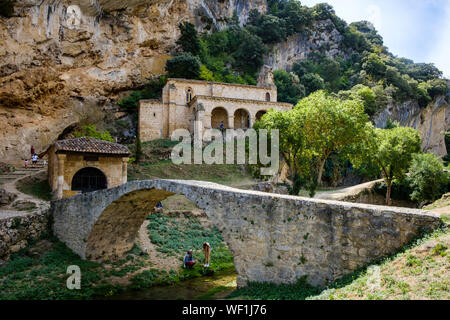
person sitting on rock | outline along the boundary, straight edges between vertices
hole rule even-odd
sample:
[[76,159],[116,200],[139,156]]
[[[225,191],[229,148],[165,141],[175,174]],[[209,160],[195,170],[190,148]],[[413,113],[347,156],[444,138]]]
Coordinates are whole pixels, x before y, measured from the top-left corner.
[[197,263],[194,260],[193,255],[193,251],[192,249],[188,251],[184,259],[184,267],[188,269],[192,269],[192,267]]

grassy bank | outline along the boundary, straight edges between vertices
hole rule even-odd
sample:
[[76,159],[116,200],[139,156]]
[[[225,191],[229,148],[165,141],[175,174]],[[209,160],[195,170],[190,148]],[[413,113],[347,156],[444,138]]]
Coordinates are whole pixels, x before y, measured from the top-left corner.
[[450,299],[450,229],[440,229],[412,242],[397,253],[368,268],[363,269],[346,276],[323,290],[309,286],[304,279],[293,285],[277,285],[265,283],[250,283],[248,287],[237,290],[230,294],[228,298],[253,299],[270,299],[279,300],[283,299],[296,300],[314,299],[327,300],[365,300],[377,300],[442,299],[446,300]]
[[[128,179],[132,180],[153,179],[158,178],[169,179],[200,180],[235,186],[249,184],[253,183],[253,179],[250,173],[245,170],[243,166],[237,165],[226,165],[228,164],[218,165],[214,164],[210,165],[202,164],[198,165],[194,164],[186,164],[176,165],[170,160],[170,156],[172,149],[178,142],[167,140],[157,140],[143,143],[141,149],[142,149],[141,162],[130,164],[128,170]],[[136,154],[135,145],[130,145],[129,147],[135,157]]]
[[[62,243],[53,237],[48,237],[35,242],[26,248],[12,255],[8,263],[0,267],[0,300],[45,299],[89,299],[109,296],[128,290],[139,290],[156,286],[172,284],[183,280],[210,274],[216,271],[234,269],[233,259],[231,254],[225,245],[218,230],[201,224],[196,218],[170,217],[155,215],[150,215],[148,231],[157,251],[164,258],[176,257],[180,263],[171,266],[170,270],[166,269],[157,269],[148,255],[141,255],[142,250],[137,244],[123,259],[116,261],[107,261],[100,263],[82,260]],[[191,270],[182,269],[182,261],[186,248],[200,249],[204,241],[210,242],[213,248],[211,259],[211,266],[206,273],[200,264]],[[67,279],[70,275],[66,273],[67,267],[71,265],[78,265],[81,270],[81,290],[69,290],[66,286]],[[194,257],[199,261],[203,258],[200,252]]]

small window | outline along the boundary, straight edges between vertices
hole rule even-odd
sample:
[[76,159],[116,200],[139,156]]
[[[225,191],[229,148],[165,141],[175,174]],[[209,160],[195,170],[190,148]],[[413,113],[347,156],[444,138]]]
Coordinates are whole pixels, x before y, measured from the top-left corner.
[[270,93],[268,91],[266,94],[266,101],[269,102],[271,101]]
[[153,116],[156,117],[156,113],[153,113]]
[[190,88],[189,87],[186,91],[186,103],[189,103],[192,99],[192,89]]

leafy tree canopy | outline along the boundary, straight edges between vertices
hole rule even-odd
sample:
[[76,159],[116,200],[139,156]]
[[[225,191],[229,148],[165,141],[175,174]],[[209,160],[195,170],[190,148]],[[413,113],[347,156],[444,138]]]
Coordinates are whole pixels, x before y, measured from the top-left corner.
[[417,201],[422,204],[435,201],[435,200],[448,191],[448,185],[450,180],[449,173],[445,171],[441,160],[432,154],[429,153],[425,154],[414,154],[411,165],[409,169],[409,173],[407,180],[412,190],[411,199]]

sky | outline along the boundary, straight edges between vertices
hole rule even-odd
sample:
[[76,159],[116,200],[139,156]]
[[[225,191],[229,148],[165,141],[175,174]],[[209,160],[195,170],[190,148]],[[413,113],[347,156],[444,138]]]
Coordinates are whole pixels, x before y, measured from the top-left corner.
[[446,78],[450,79],[450,0],[301,0],[302,4],[310,7],[318,3],[326,2],[333,6],[337,15],[348,23],[364,20],[372,22],[384,40],[384,43],[394,55],[411,59],[418,62],[434,63],[444,74]]

